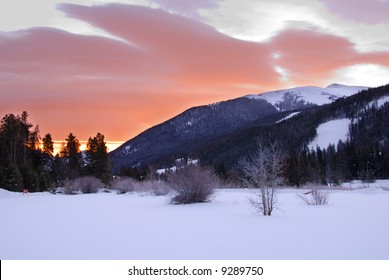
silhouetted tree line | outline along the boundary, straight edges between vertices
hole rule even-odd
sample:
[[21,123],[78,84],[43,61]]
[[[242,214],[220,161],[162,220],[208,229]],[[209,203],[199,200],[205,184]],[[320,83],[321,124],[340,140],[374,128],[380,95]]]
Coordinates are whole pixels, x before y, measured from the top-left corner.
[[21,191],[26,188],[31,192],[46,191],[62,185],[67,180],[75,179],[80,176],[95,176],[105,183],[109,183],[112,179],[112,174],[105,141],[103,135],[99,133],[94,137],[88,139],[87,149],[83,154],[80,150],[80,144],[76,136],[70,133],[62,146],[60,153],[54,156],[54,143],[51,134],[47,133],[42,139],[40,135],[39,126],[33,126],[28,120],[28,113],[24,111],[21,115],[8,114],[3,117],[0,127],[0,187],[12,191]]

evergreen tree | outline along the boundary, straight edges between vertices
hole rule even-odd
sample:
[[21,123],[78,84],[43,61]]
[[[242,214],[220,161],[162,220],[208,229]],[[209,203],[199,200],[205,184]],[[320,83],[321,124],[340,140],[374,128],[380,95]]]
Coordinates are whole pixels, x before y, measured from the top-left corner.
[[132,178],[138,181],[141,181],[142,177],[141,171],[139,170],[137,169],[139,168],[128,166],[129,167],[122,166],[119,171],[119,176],[128,177]]
[[1,186],[10,191],[16,191],[21,192],[23,189],[23,179],[19,169],[17,166],[13,164],[3,168],[1,174],[2,175],[0,179]]
[[287,171],[288,179],[290,185],[295,186],[299,188],[301,185],[301,177],[299,163],[295,151],[291,151],[293,152],[290,152],[288,162],[288,167]]
[[68,137],[65,139],[66,143],[60,153],[67,161],[68,173],[68,178],[70,179],[74,179],[80,175],[81,171],[81,158],[82,158],[80,150],[80,143],[76,136],[71,133],[69,133]]
[[326,171],[324,156],[325,158],[325,150],[324,152],[318,147],[317,146],[317,151],[318,169],[320,177],[320,184],[325,185],[327,184],[327,182],[325,174],[325,169]]
[[24,164],[19,167],[20,172],[23,179],[22,181],[23,183],[23,189],[26,188],[31,192],[44,191],[40,187],[39,177],[35,170],[33,169],[31,165]]
[[41,150],[40,145],[40,133],[39,126],[37,125],[34,130],[34,131],[29,133],[28,141],[27,146],[29,148],[32,150]]
[[20,163],[21,159],[21,155],[24,147],[26,143],[22,136],[22,129],[21,125],[20,118],[12,114],[9,114],[4,117],[1,122],[0,135],[2,147],[1,152],[1,160],[4,164],[8,164],[13,165]]
[[338,162],[336,150],[334,145],[329,145],[327,149],[327,153],[326,170],[327,183],[330,185],[339,185],[338,168]]
[[40,142],[39,125],[32,130],[33,125],[28,120],[28,114],[24,111],[21,115],[7,114],[2,118],[0,128],[0,186],[4,187],[12,191],[20,191],[24,188],[27,188],[31,191],[36,191],[45,190],[47,187],[40,184],[41,176],[45,177],[49,176],[43,167],[45,164],[43,158],[43,154],[40,149]]
[[228,171],[223,161],[218,164],[216,164],[214,168],[215,172],[219,177],[222,181],[227,181],[229,176],[228,173]]
[[68,172],[69,169],[67,165],[67,159],[57,154],[54,158],[53,161],[51,171],[51,175],[56,185],[57,185],[61,186],[63,181],[64,181],[68,178],[69,170]]
[[101,133],[97,133],[95,137],[89,139],[87,144],[85,173],[96,177],[100,179],[104,183],[109,183],[112,179],[112,174],[111,167],[108,155],[108,151],[104,137]]
[[50,133],[47,133],[42,140],[43,145],[42,149],[44,153],[50,156],[50,157],[53,156],[54,148],[54,143],[52,139],[52,137]]

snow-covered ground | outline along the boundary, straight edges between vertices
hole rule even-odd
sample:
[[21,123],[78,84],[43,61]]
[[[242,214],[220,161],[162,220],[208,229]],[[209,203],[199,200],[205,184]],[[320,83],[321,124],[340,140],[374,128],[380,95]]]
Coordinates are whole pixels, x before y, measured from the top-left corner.
[[389,191],[384,190],[389,184],[386,180],[361,189],[354,183],[352,190],[330,190],[330,204],[323,206],[308,206],[298,199],[296,193],[301,193],[305,190],[285,189],[280,191],[279,199],[280,203],[279,208],[272,217],[265,217],[255,212],[248,202],[248,198],[254,195],[252,190],[234,189],[218,190],[210,203],[186,205],[170,205],[167,197],[136,193],[120,195],[112,193],[103,193],[71,196],[58,194],[40,193],[25,195],[0,190],[0,259],[259,259],[389,259]]

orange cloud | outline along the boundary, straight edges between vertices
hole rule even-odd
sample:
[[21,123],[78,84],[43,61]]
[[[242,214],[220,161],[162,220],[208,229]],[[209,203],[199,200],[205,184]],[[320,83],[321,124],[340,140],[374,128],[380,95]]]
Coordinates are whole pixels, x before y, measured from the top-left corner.
[[2,103],[0,113],[4,114],[12,110],[26,110],[38,119],[42,129],[47,130],[63,138],[72,130],[80,139],[86,139],[98,131],[106,132],[107,138],[114,140],[126,140],[149,126],[173,116],[188,107],[221,100],[244,94],[243,89],[251,88],[251,92],[260,86],[269,87],[277,81],[277,74],[273,71],[269,62],[269,52],[263,45],[237,40],[223,35],[212,28],[199,22],[157,10],[132,6],[116,5],[97,7],[87,7],[68,5],[62,7],[70,15],[82,19],[128,41],[127,43],[94,36],[82,36],[48,28],[36,28],[0,36],[0,79]]
[[270,84],[275,82],[275,74],[269,64],[269,52],[263,45],[234,39],[218,32],[213,28],[200,22],[176,15],[171,14],[158,10],[142,7],[123,5],[114,5],[94,7],[89,7],[74,5],[62,5],[62,9],[71,17],[86,21],[107,32],[123,39],[149,54],[152,59],[157,63],[164,66],[166,77],[169,81],[192,84],[196,83],[204,86],[217,85],[221,83],[233,85],[237,83],[256,84],[264,83]]

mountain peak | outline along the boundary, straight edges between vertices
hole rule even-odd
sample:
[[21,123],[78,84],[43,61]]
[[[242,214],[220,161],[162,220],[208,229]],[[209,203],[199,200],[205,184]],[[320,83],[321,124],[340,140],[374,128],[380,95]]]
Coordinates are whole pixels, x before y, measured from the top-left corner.
[[330,88],[336,88],[349,87],[353,87],[351,86],[337,83],[333,83],[326,87],[327,89]]
[[[272,91],[259,94],[254,94],[245,96],[248,98],[257,99],[263,99],[267,101],[281,111],[297,109],[297,107],[304,107],[301,105],[322,105],[330,103],[339,98],[344,97],[350,96],[359,92],[359,91],[367,89],[367,87],[355,86],[350,86],[339,84],[334,83],[325,88],[313,86],[297,87],[288,89]],[[292,101],[296,104],[294,105],[292,104],[287,106],[283,106],[285,102],[290,102]]]

